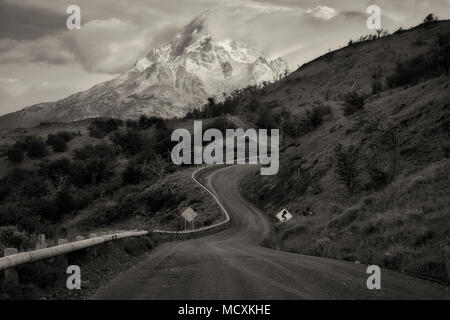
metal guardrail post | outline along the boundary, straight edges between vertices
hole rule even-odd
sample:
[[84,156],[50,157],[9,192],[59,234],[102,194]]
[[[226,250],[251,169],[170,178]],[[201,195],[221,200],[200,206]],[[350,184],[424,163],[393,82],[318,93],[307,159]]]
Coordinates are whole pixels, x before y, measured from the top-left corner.
[[[5,280],[5,285],[14,287],[18,286],[19,282],[18,272],[15,268],[11,268],[6,270],[5,271],[5,275],[4,282]],[[5,248],[4,251],[4,255],[5,257],[17,254],[18,250],[14,248]]]
[[[68,259],[67,255],[62,255],[55,258],[55,263],[58,265],[64,267],[62,268],[67,268],[68,264]],[[57,242],[57,246],[64,245],[68,244],[69,243],[67,239],[58,239]]]
[[[88,249],[88,253],[94,257],[97,257],[98,255],[97,246],[93,246],[95,247],[92,247]],[[89,240],[90,239],[98,237],[98,235],[94,233],[90,233],[88,236]]]
[[36,245],[36,250],[38,250],[42,249],[47,248],[47,246],[45,234],[40,234],[39,233],[38,238]]

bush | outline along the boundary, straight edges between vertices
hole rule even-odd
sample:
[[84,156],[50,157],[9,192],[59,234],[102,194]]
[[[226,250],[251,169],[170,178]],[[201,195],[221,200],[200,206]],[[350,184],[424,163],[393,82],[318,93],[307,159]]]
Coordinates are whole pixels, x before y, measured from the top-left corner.
[[274,114],[273,113],[271,109],[265,106],[260,111],[257,119],[256,122],[257,127],[263,129],[276,129],[278,126],[275,120]]
[[50,134],[47,136],[46,145],[51,146],[54,152],[62,152],[66,151],[67,146],[67,142],[71,141],[77,134],[71,132],[65,131],[61,131],[55,134]]
[[129,164],[126,168],[122,174],[122,181],[123,185],[138,184],[139,184],[143,177],[143,174],[141,168],[135,165]]
[[390,180],[388,175],[384,170],[380,168],[380,159],[375,155],[370,156],[372,157],[366,157],[367,170],[371,180],[371,185],[374,189],[378,190],[382,189],[388,185]]
[[80,177],[89,183],[98,184],[105,181],[111,177],[112,173],[109,166],[107,162],[100,158],[95,158],[90,160],[85,164],[81,164],[84,165],[84,177]]
[[[117,146],[121,148],[122,152],[129,156],[132,156],[144,150],[145,139],[143,135],[139,131],[131,129],[127,129],[126,131],[115,132],[111,137],[112,142]],[[169,138],[170,140],[170,135]]]
[[450,56],[450,37],[446,35],[440,35],[431,50],[425,55],[422,54],[401,62],[397,62],[395,70],[393,74],[387,78],[387,83],[390,88],[415,85],[421,82],[444,75],[448,76]]
[[53,222],[58,222],[61,217],[61,213],[57,205],[54,200],[38,199],[32,199],[34,200],[30,201],[30,205],[35,209],[36,214],[48,221]]
[[112,119],[105,120],[95,119],[89,126],[88,128],[90,136],[98,139],[102,139],[106,136],[120,127],[124,125],[122,120]]
[[351,115],[360,110],[363,109],[365,102],[366,97],[362,94],[360,94],[356,91],[352,91],[354,92],[347,93],[344,98],[345,107],[344,110],[344,115],[348,116]]
[[48,153],[45,143],[44,143],[42,138],[38,137],[31,136],[27,136],[15,142],[13,148],[23,150],[21,151],[27,152],[27,155],[32,158],[41,158],[47,155]]
[[143,115],[137,120],[127,120],[126,123],[127,127],[130,128],[140,130],[144,130],[148,129],[152,127],[159,129],[166,127],[166,120],[165,120],[161,118],[152,116],[150,117]]
[[428,25],[439,20],[438,19],[433,13],[429,13],[431,14],[428,14],[425,18],[423,22],[426,25]]
[[110,160],[115,158],[116,154],[116,151],[114,147],[106,143],[100,143],[93,145],[86,145],[79,149],[74,150],[73,155],[74,159],[77,160],[84,161],[88,159],[97,158],[101,158]]
[[19,232],[16,227],[9,226],[0,227],[0,248],[2,252],[4,248],[15,248],[19,250],[23,250],[28,249],[31,245],[31,241],[24,232]]
[[81,205],[78,203],[77,199],[73,196],[71,191],[69,189],[65,188],[57,193],[55,199],[55,204],[61,214],[68,213],[69,213],[75,210],[80,209]]
[[330,106],[320,105],[316,107],[311,111],[306,114],[306,120],[310,125],[313,129],[314,129],[320,126],[323,122],[324,117],[329,114],[330,114],[331,110]]
[[51,141],[50,145],[52,146],[52,150],[57,153],[61,153],[66,151],[67,147],[67,143],[66,142],[63,138],[59,137],[54,137]]
[[176,194],[169,190],[153,189],[145,194],[147,206],[152,212],[158,211],[164,208],[168,208],[177,207],[181,201],[183,201],[185,196]]
[[24,155],[23,151],[19,148],[15,147],[11,147],[7,152],[7,156],[10,162],[15,163],[21,163],[24,159]]
[[42,139],[43,138],[33,138],[27,142],[28,146],[27,155],[31,158],[41,158],[45,157],[48,153],[47,147]]

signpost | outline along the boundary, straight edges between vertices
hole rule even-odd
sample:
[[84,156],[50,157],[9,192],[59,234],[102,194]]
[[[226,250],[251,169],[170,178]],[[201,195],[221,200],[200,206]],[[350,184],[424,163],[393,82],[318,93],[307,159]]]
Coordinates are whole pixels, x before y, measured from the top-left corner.
[[287,209],[283,209],[283,210],[279,212],[276,216],[279,219],[281,223],[289,221],[293,216],[292,215]]
[[185,232],[187,228],[187,222],[193,223],[192,224],[192,230],[194,230],[194,228],[195,218],[199,215],[190,207],[183,211],[184,212],[180,215],[185,219]]

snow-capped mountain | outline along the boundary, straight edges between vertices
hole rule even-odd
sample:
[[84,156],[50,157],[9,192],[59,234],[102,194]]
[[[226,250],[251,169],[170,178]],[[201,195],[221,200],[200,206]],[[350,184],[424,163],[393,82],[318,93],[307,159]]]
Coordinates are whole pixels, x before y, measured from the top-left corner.
[[195,19],[188,25],[173,40],[159,48],[151,50],[149,54],[136,62],[129,70],[113,80],[99,84],[86,91],[77,93],[57,102],[34,105],[17,112],[0,117],[0,127],[29,126],[37,124],[41,121],[72,121],[94,117],[137,118],[141,115],[153,115],[167,118],[183,116],[188,110],[203,105],[208,97],[221,95],[225,92],[268,81],[276,80],[290,68],[287,62],[280,58],[270,61],[263,57],[260,51],[248,43],[226,39],[215,39],[209,32],[203,16]]

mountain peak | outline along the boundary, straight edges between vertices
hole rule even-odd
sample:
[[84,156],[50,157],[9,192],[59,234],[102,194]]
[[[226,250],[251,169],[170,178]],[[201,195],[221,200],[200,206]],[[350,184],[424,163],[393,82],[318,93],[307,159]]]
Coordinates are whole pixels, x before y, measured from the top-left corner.
[[207,21],[208,12],[192,20],[179,34],[161,47],[152,49],[147,55],[137,61],[129,70],[113,80],[100,84],[84,92],[73,95],[65,99],[38,108],[32,107],[25,111],[27,118],[32,114],[35,125],[41,121],[73,121],[93,117],[137,118],[141,115],[166,117],[180,117],[193,108],[202,106],[210,96],[222,96],[223,93],[264,82],[277,80],[290,66],[281,58],[269,62],[258,48],[247,42],[230,39],[216,39],[210,32]]

